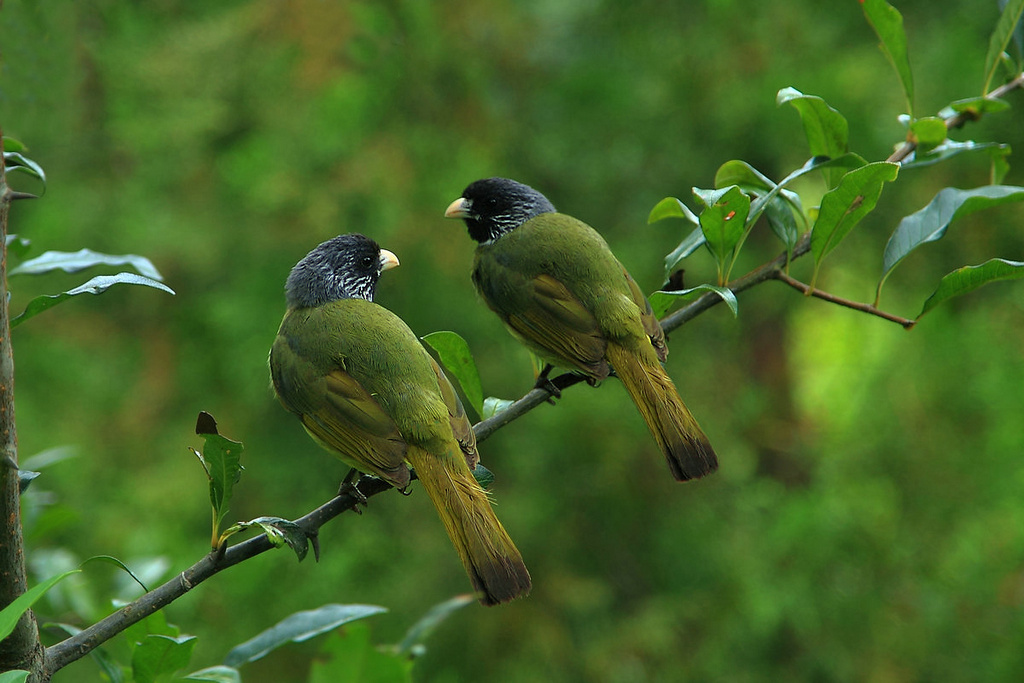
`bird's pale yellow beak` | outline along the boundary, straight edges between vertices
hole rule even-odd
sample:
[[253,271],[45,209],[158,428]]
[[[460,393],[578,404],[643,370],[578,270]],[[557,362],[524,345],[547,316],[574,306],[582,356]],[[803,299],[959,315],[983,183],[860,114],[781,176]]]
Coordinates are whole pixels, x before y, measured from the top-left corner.
[[471,201],[465,198],[461,197],[451,203],[447,208],[444,214],[445,218],[465,218],[470,217]]
[[394,253],[385,249],[380,249],[380,256],[381,272],[385,271],[400,265],[399,259],[397,257]]

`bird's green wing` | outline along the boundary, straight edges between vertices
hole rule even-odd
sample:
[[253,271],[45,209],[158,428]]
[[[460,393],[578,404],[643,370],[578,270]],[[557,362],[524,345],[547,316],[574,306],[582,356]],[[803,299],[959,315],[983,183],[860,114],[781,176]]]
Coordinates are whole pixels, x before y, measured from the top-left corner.
[[608,365],[604,357],[607,343],[594,316],[566,286],[550,275],[540,274],[525,284],[530,304],[504,314],[506,324],[531,346],[542,351],[542,355],[548,356],[555,355],[563,363],[567,362],[594,378],[602,379],[608,375]]
[[323,393],[299,414],[308,432],[320,443],[338,454],[343,460],[361,471],[376,475],[399,487],[405,486],[409,481],[408,469],[404,462],[407,445],[394,422],[384,411],[376,399],[355,379],[339,367],[326,374],[316,386]]
[[451,425],[452,433],[458,443],[470,469],[474,469],[479,461],[479,455],[477,451],[475,434],[472,429],[472,425],[466,414],[463,404],[456,393],[453,386],[436,362],[430,357],[431,366],[437,377],[438,385],[441,397],[447,408]]

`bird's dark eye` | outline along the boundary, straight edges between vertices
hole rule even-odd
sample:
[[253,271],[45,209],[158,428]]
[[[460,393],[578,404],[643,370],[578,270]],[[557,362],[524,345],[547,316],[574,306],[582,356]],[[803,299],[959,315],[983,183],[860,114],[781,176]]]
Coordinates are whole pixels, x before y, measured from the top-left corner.
[[371,266],[375,262],[373,258],[369,256],[365,256],[362,260],[362,265],[367,268]]

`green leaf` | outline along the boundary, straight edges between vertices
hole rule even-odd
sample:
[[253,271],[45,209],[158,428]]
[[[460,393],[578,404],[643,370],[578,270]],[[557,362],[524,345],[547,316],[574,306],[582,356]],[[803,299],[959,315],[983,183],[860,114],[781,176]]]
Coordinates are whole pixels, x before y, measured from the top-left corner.
[[699,221],[696,215],[680,200],[674,197],[666,197],[657,204],[650,212],[647,222],[650,224],[668,218],[681,218],[690,222],[695,225],[699,225]]
[[0,642],[12,633],[22,615],[43,595],[56,584],[65,578],[80,571],[76,569],[52,577],[28,590],[14,600],[0,611]]
[[89,558],[81,563],[81,567],[91,562],[98,562],[111,564],[121,569],[125,572],[141,587],[144,592],[148,592],[149,590],[139,577],[132,572],[124,562],[112,556],[106,555],[97,555]]
[[838,186],[823,196],[817,219],[812,230],[811,239],[811,248],[815,258],[815,277],[823,258],[833,250],[861,219],[874,209],[882,190],[883,184],[896,178],[899,168],[898,164],[887,162],[875,162],[849,172],[843,176]]
[[926,166],[943,161],[960,154],[978,152],[986,152],[995,158],[1004,157],[1010,153],[1010,145],[992,142],[956,141],[948,139],[935,148],[928,150],[915,150],[911,158],[901,164],[901,168],[906,169]]
[[241,683],[240,672],[233,667],[219,666],[208,667],[191,673],[179,680],[190,681],[197,681],[213,683]]
[[705,190],[698,188],[693,188],[694,195],[705,207],[699,218],[702,231],[707,241],[707,246],[718,261],[720,277],[724,275],[726,260],[730,258],[745,233],[746,220],[750,210],[750,199],[737,185],[716,190]]
[[187,665],[191,657],[196,641],[196,636],[184,636],[174,637],[163,635],[149,635],[137,645],[132,654],[131,664],[135,683],[153,683],[160,675],[173,673]]
[[[1024,17],[1018,21],[1013,33],[1012,37],[1017,49],[1017,61],[1012,70],[1019,74],[1024,66]],[[999,0],[998,4],[1001,11],[1005,10],[1009,0]]]
[[473,357],[465,340],[455,332],[449,331],[436,331],[420,338],[437,353],[441,364],[457,381],[461,387],[466,399],[474,409],[477,415],[481,415],[483,410],[483,393],[479,373]]
[[99,265],[119,266],[128,265],[133,267],[142,275],[153,280],[162,281],[162,276],[149,259],[142,256],[132,254],[122,255],[112,255],[100,253],[87,249],[83,249],[77,252],[48,251],[38,257],[24,262],[11,270],[9,274],[40,274],[56,270],[72,273]]
[[958,100],[951,103],[948,108],[940,112],[940,116],[945,117],[950,116],[956,113],[967,113],[974,118],[984,114],[1001,112],[1010,109],[1010,104],[1004,99],[980,96]]
[[665,257],[665,275],[666,279],[676,270],[680,262],[689,256],[707,242],[701,227],[697,227],[685,238],[684,238],[676,248]]
[[16,139],[6,136],[2,136],[2,147],[5,152],[12,152],[23,153],[28,151],[28,149],[23,143]]
[[766,217],[773,232],[786,245],[787,251],[791,252],[799,238],[799,231],[793,211],[803,215],[803,207],[797,194],[780,188],[776,191],[776,183],[746,162],[739,160],[731,160],[719,167],[715,177],[715,184],[718,188],[736,184],[747,194],[762,196],[772,193],[766,204],[757,204],[757,213],[754,203],[747,221],[748,226],[758,218],[761,212],[759,207],[764,206]]
[[223,660],[226,666],[237,667],[245,663],[256,661],[275,649],[289,642],[302,642],[344,624],[378,614],[386,612],[386,608],[373,605],[352,604],[352,605],[328,604],[314,610],[297,612],[287,617],[276,625],[232,649]]
[[[806,95],[790,86],[779,91],[777,95],[777,105],[790,104],[797,110],[801,118],[812,156],[835,158],[844,155],[848,148],[848,124],[845,118],[821,98],[816,96]],[[830,172],[825,175],[830,188],[838,181],[837,175]]]
[[657,291],[651,294],[648,298],[654,312],[655,317],[660,318],[675,304],[686,299],[695,299],[697,293],[702,294],[709,291],[718,294],[733,313],[734,317],[738,316],[738,303],[734,293],[729,288],[708,284],[702,284],[692,288],[673,291]]
[[202,454],[193,449],[193,453],[198,457],[209,479],[210,498],[213,510],[213,531],[212,544],[215,549],[218,545],[220,524],[227,512],[235,484],[239,481],[243,469],[240,460],[244,447],[242,443],[228,439],[218,433],[216,423],[212,416],[204,411],[199,414],[195,432],[204,438],[204,445]]
[[716,188],[722,188],[732,185],[759,190],[768,191],[775,187],[775,183],[748,163],[741,160],[730,160],[721,165],[716,172],[714,183]]
[[794,248],[800,237],[800,231],[794,214],[786,200],[779,196],[775,196],[768,204],[764,213],[773,232],[785,245],[787,252],[791,255]]
[[0,683],[25,683],[30,673],[30,672],[22,670],[11,670],[1,673],[0,674]]
[[286,545],[292,549],[300,562],[304,559],[308,552],[309,542],[309,537],[303,528],[291,521],[279,517],[265,516],[248,521],[234,524],[223,532],[220,537],[221,541],[238,532],[256,526],[260,527],[267,536],[272,545],[279,548]]
[[149,278],[132,273],[123,272],[116,275],[106,276],[98,276],[77,287],[57,295],[44,295],[32,299],[21,314],[12,319],[10,325],[13,328],[31,318],[75,296],[83,294],[99,295],[115,284],[129,284],[140,285],[155,288],[174,295],[174,291],[165,285]]
[[401,655],[414,655],[414,648],[421,645],[424,640],[445,620],[454,613],[476,602],[475,596],[469,594],[464,594],[452,598],[434,606],[415,624],[410,628],[403,639],[395,648],[396,652]]
[[914,140],[917,144],[918,148],[926,151],[934,148],[941,144],[947,137],[947,128],[944,120],[937,117],[926,117],[913,121],[910,125],[910,130]]
[[5,170],[8,174],[12,172],[20,172],[25,173],[42,181],[45,187],[46,179],[45,174],[41,166],[32,160],[25,157],[20,153],[16,152],[4,151]]
[[19,493],[24,493],[31,484],[34,479],[40,476],[40,472],[22,469],[18,469],[19,487]]
[[907,48],[907,44],[902,15],[884,0],[861,0],[862,10],[880,40],[880,47],[899,77],[907,104],[907,113],[913,116],[914,87]]
[[483,403],[483,410],[481,414],[481,419],[487,419],[504,410],[514,403],[514,400],[502,399],[495,397],[487,397]]
[[486,490],[492,486],[495,480],[495,474],[478,462],[475,467],[471,472],[474,478],[481,487]]
[[1001,280],[1012,280],[1024,278],[1024,262],[1011,261],[1003,259],[995,258],[977,266],[964,266],[944,276],[935,292],[926,300],[918,319],[938,305],[953,297],[968,293],[988,283]]
[[9,254],[12,254],[21,260],[30,250],[31,246],[31,241],[25,238],[20,237],[17,235],[10,234],[6,236],[5,243]]
[[1014,34],[1015,30],[1024,14],[1024,0],[1008,0],[1003,8],[1001,15],[990,38],[985,65],[985,79],[981,94],[988,93],[1002,56]]
[[1010,186],[983,186],[967,190],[949,187],[940,190],[928,205],[916,212],[903,218],[886,244],[883,257],[883,273],[877,288],[879,294],[889,274],[908,254],[921,245],[941,239],[952,221],[982,210],[1011,202],[1024,200],[1024,187]]

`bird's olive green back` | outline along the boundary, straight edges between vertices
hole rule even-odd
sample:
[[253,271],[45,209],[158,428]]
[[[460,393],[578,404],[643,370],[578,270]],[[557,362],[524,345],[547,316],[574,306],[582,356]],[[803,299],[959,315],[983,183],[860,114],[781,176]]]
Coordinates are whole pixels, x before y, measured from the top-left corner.
[[483,298],[516,335],[549,360],[567,361],[593,376],[599,377],[607,374],[604,350],[607,341],[614,341],[628,348],[650,347],[648,329],[657,327],[645,298],[601,236],[585,223],[564,214],[548,213],[534,218],[490,243],[480,245],[476,252],[472,278]]

